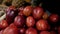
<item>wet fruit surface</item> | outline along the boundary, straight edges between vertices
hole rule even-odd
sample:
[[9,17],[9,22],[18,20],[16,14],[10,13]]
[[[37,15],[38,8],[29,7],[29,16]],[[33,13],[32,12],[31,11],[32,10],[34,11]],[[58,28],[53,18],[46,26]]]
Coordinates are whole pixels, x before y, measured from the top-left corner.
[[30,6],[28,6],[24,8],[23,13],[26,17],[27,16],[31,15],[32,11],[32,7]]
[[42,19],[40,20],[36,23],[36,28],[39,30],[48,30],[49,29],[49,25],[47,21]]
[[6,14],[6,19],[8,23],[12,23],[13,22],[15,17],[17,16],[18,12],[19,11],[13,10],[9,10],[11,11],[7,11]]
[[34,26],[35,22],[34,18],[32,16],[28,16],[30,17],[27,17],[26,21],[26,25],[29,27],[30,27]]
[[3,34],[18,34],[18,30],[16,26],[14,24],[10,24],[10,26],[6,28],[3,32]]
[[25,20],[23,16],[16,16],[14,22],[14,24],[18,27],[23,27],[23,26],[25,22]]
[[[60,34],[60,19],[58,14],[49,13],[48,11],[44,11],[46,10],[44,9],[40,6],[29,6],[31,5],[27,6],[26,7],[27,3],[26,2],[26,5],[18,7],[11,6],[6,9],[6,18],[4,20],[0,21],[0,34]],[[25,4],[25,0],[24,2],[21,3],[24,4]],[[34,1],[33,5],[35,3]],[[35,1],[37,0],[33,0]],[[17,2],[19,3],[21,2]],[[28,4],[29,4],[29,3],[28,2]],[[19,4],[19,5],[20,5],[21,4]]]
[[40,19],[44,11],[41,7],[37,7],[33,9],[33,17],[36,19]]
[[2,20],[1,22],[0,20],[0,29],[3,29],[7,27],[8,25],[8,24],[6,20]]
[[32,28],[28,28],[30,29],[27,29],[25,34],[37,34],[37,33],[36,29]]
[[59,17],[57,14],[51,14],[50,17],[50,21],[53,22],[57,22]]
[[25,28],[20,28],[19,31],[20,34],[24,34],[25,32]]

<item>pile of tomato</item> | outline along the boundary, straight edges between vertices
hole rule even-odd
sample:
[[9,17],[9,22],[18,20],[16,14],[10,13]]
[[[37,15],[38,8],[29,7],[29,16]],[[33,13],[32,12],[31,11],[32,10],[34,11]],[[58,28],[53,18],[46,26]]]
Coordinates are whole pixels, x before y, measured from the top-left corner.
[[60,30],[59,19],[59,15],[54,13],[51,13],[50,15],[45,11],[44,10],[42,7],[38,6],[35,7],[29,6],[17,8],[13,7],[15,6],[11,6],[7,8],[6,11],[6,19],[1,21],[0,22],[0,34],[60,34]]

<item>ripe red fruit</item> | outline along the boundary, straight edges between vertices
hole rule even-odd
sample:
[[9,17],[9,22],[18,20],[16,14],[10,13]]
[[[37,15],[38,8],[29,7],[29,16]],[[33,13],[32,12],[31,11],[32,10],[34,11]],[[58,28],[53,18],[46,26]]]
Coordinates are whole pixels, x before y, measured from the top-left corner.
[[35,7],[33,10],[33,17],[36,19],[40,19],[41,18],[44,11],[43,10],[41,7]]
[[57,22],[59,18],[60,17],[56,14],[51,14],[49,18],[51,22]]
[[27,29],[25,34],[37,34],[37,30],[33,28],[29,28]]
[[47,21],[42,19],[38,21],[37,20],[36,27],[38,30],[49,30],[50,28],[50,27]]
[[9,11],[15,9],[15,6],[10,6],[4,11]]
[[3,32],[3,34],[18,34],[18,30],[16,26],[14,24],[10,24],[10,26],[6,28]]
[[2,20],[1,22],[0,20],[0,28],[3,29],[7,27],[8,26],[8,22],[7,24],[6,20]]
[[0,34],[4,34],[3,33],[4,30],[1,30],[0,33]]
[[13,22],[15,17],[18,15],[18,11],[16,10],[9,10],[11,11],[7,11],[6,14],[6,19],[9,24]]
[[30,27],[34,26],[35,22],[34,18],[31,16],[30,16],[26,18],[26,24],[29,28]]
[[23,16],[23,14],[24,16],[23,11],[21,11],[17,14]]
[[23,16],[16,16],[14,20],[14,24],[18,27],[23,27],[25,23],[25,20]]
[[47,19],[48,18],[48,14],[45,12],[42,17],[44,18],[42,19]]
[[32,7],[30,6],[28,6],[24,8],[23,13],[26,17],[27,16],[31,15],[32,11]]
[[24,34],[25,32],[25,28],[20,28],[19,31],[20,34]]
[[50,34],[50,32],[46,31],[41,31],[40,34]]

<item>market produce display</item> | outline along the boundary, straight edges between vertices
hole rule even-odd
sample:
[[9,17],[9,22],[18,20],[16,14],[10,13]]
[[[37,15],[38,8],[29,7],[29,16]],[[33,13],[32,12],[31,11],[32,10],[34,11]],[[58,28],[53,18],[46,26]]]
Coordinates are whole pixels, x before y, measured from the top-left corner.
[[[33,6],[29,5],[24,5],[26,6],[23,5],[17,8],[16,6],[11,6],[13,5],[10,6],[5,10],[6,14],[6,18],[0,21],[0,34],[60,34],[60,28],[59,19],[60,21],[59,15],[54,13],[48,14],[48,12],[47,12],[40,6],[38,6],[34,5],[36,6],[31,5]],[[33,2],[33,4],[34,4],[34,3]]]

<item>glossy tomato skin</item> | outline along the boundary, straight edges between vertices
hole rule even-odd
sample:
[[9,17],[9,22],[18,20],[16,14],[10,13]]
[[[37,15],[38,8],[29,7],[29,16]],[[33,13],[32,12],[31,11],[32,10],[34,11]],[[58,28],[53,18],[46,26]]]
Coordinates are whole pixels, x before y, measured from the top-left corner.
[[36,7],[33,9],[33,13],[32,13],[34,18],[36,19],[40,19],[42,16],[44,12],[44,10],[40,7]]
[[26,18],[26,25],[29,27],[33,27],[35,25],[35,21],[33,17],[31,16],[30,16]]
[[4,34],[3,33],[4,30],[1,30],[0,33],[0,34]]
[[18,34],[18,30],[16,26],[14,24],[10,24],[10,26],[6,28],[3,32],[3,34]]
[[1,22],[0,20],[0,29],[3,29],[7,27],[8,25],[8,24],[6,20],[2,20]]
[[23,27],[25,23],[25,20],[23,16],[16,16],[14,20],[14,24],[18,27]]
[[49,18],[51,22],[57,22],[59,20],[59,16],[56,14],[51,14]]
[[36,26],[37,29],[40,30],[49,30],[50,28],[50,26],[46,20],[40,19],[42,20],[37,21]]
[[27,29],[25,34],[37,34],[37,30],[33,28],[29,28]]
[[40,34],[50,34],[50,32],[46,31],[41,31]]
[[18,15],[18,10],[9,10],[11,11],[7,11],[6,14],[6,19],[9,24],[13,22],[15,17]]
[[25,28],[19,28],[19,33],[21,34],[25,34],[25,30],[26,32]]
[[17,14],[23,16],[24,16],[23,11],[21,11]]
[[23,11],[23,13],[26,17],[27,16],[31,15],[32,11],[33,8],[30,6],[26,6]]

